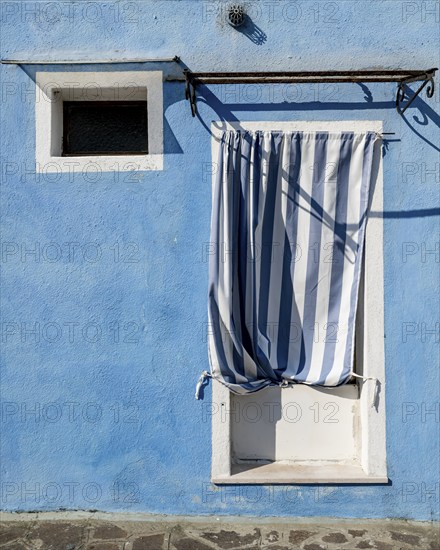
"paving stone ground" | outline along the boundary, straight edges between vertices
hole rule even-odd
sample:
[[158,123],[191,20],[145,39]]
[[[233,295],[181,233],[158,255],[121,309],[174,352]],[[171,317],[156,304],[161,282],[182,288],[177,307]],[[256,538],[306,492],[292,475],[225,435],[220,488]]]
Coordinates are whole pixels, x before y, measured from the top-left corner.
[[96,519],[91,515],[82,519],[67,520],[65,516],[61,519],[43,519],[37,514],[8,514],[0,522],[0,550],[295,550],[354,550],[365,549],[388,550],[440,550],[440,525],[436,523],[364,520],[313,520],[306,522],[295,520],[279,523],[266,520],[236,518],[232,521],[217,517],[196,520],[177,518],[125,521]]

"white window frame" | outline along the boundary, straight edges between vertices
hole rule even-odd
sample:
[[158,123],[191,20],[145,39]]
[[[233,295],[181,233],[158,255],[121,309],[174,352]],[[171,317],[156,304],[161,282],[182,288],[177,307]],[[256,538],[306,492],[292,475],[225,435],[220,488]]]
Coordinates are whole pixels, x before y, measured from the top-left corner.
[[[370,216],[366,225],[363,282],[360,289],[359,316],[362,320],[357,326],[357,347],[356,351],[357,371],[365,377],[377,378],[380,382],[380,391],[375,400],[375,381],[359,382],[359,402],[356,424],[360,431],[358,464],[354,466],[336,462],[318,467],[310,463],[282,465],[275,462],[263,466],[244,469],[232,464],[231,431],[230,415],[212,414],[212,458],[211,481],[216,484],[284,484],[288,483],[311,484],[323,483],[338,484],[350,483],[375,484],[388,482],[386,455],[385,373],[384,352],[384,298],[383,275],[383,182],[382,156],[380,152],[380,142],[376,144],[373,169],[375,181],[371,203]],[[383,133],[382,121],[344,121],[236,122],[214,121],[211,126],[212,138],[212,157],[214,162],[218,157],[219,139],[223,131],[232,129],[277,131],[343,131],[364,132],[369,131]],[[214,403],[219,411],[231,411],[231,394],[224,385],[213,379],[212,390]],[[313,388],[298,384],[294,391],[312,392]]]
[[[163,170],[163,71],[116,71],[114,72],[36,72],[36,102],[35,113],[36,135],[36,171],[40,173],[63,172],[73,173],[91,170],[106,172],[126,172],[154,170]],[[62,156],[63,114],[62,100],[77,101],[101,101],[114,100],[148,100],[148,155],[112,155]]]

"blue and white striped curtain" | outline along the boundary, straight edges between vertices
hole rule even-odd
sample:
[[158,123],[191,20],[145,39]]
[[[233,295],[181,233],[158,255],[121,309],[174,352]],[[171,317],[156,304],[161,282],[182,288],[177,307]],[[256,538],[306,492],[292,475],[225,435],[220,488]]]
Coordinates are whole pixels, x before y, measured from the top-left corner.
[[240,394],[257,391],[269,385],[282,385],[290,382],[324,386],[337,386],[345,383],[352,373],[355,323],[366,219],[368,206],[375,133],[357,133],[238,131],[225,131],[221,139],[213,200],[209,292],[209,351],[212,377],[222,381],[232,392]]

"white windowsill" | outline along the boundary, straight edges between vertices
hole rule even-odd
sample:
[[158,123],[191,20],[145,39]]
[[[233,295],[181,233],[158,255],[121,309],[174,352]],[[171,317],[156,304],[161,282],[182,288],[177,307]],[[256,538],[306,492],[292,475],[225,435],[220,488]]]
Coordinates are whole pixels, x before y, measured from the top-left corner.
[[[52,173],[67,172],[72,174],[80,172],[128,172],[158,170],[163,170],[163,154],[148,154],[146,155],[120,155],[72,156],[49,156],[45,158],[39,156],[39,162],[37,162],[37,170],[46,173]],[[95,177],[92,173],[91,178]]]
[[313,464],[312,462],[306,463],[288,464],[276,462],[257,465],[249,463],[231,465],[231,475],[213,477],[212,482],[216,484],[338,484],[362,483],[367,484],[387,484],[389,478],[382,476],[367,475],[359,464],[325,463]]

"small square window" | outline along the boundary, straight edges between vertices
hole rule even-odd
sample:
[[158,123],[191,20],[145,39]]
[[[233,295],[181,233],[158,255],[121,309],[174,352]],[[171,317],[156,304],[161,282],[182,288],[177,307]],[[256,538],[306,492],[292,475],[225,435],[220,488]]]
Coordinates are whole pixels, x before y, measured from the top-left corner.
[[136,155],[148,153],[148,122],[147,101],[63,101],[63,156],[108,155]]
[[105,172],[125,172],[159,170],[164,170],[164,150],[163,71],[151,71],[77,72],[72,70],[67,72],[36,72],[35,130],[36,134],[35,148],[36,172],[77,174],[91,169]]

